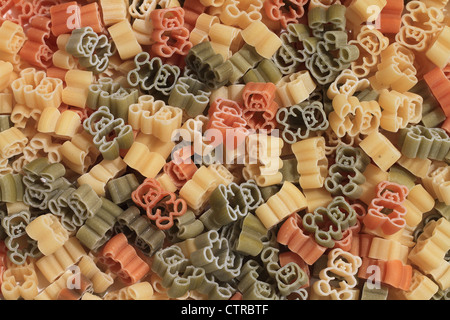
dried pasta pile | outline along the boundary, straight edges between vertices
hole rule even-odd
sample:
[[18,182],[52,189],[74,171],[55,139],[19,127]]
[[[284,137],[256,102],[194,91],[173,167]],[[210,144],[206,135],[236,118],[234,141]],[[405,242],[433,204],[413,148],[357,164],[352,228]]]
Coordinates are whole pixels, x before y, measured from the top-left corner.
[[1,0],[0,5],[0,275],[1,299],[50,300],[444,300],[450,299],[450,6],[449,0],[95,0],[77,1],[53,0]]

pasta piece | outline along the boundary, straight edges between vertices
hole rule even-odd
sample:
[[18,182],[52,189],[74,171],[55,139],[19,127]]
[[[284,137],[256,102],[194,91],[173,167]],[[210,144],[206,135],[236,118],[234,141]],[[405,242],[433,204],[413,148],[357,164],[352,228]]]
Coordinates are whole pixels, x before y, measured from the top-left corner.
[[26,228],[26,232],[30,237],[38,242],[38,247],[41,252],[46,256],[52,254],[64,245],[64,243],[68,240],[69,236],[68,231],[63,228],[57,217],[51,214],[45,214],[47,215],[42,215],[33,220]]

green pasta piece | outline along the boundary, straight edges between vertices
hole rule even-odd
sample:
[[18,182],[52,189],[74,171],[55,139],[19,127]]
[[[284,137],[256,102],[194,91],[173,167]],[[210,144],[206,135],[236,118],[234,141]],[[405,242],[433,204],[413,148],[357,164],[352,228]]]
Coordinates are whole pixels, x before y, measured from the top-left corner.
[[233,54],[231,58],[224,62],[224,64],[230,65],[232,69],[232,73],[229,79],[229,83],[233,84],[240,80],[248,70],[255,68],[258,63],[264,59],[262,56],[257,53],[255,48],[249,44],[245,43],[240,50]]
[[242,221],[241,219],[240,227],[241,233],[240,231],[239,237],[233,246],[237,252],[246,255],[257,256],[261,252],[264,247],[262,240],[263,237],[267,235],[268,231],[257,217],[252,214],[248,214]]
[[106,189],[112,201],[116,204],[121,204],[127,201],[127,200],[131,199],[131,195],[134,190],[136,190],[140,183],[139,182],[134,174],[130,173],[115,179],[111,179],[106,185]]
[[437,127],[441,124],[446,120],[446,116],[439,103],[434,96],[430,90],[425,80],[422,79],[412,88],[408,91],[419,95],[423,98],[422,109],[422,118],[420,123],[424,126],[430,128]]
[[398,165],[394,164],[389,170],[388,175],[388,180],[395,183],[406,186],[409,190],[410,189],[416,185],[415,180],[416,182],[417,177],[402,167]]
[[229,80],[233,73],[232,63],[224,63],[222,55],[215,53],[210,43],[211,42],[202,42],[192,47],[187,55],[185,59],[187,65],[191,71],[195,73],[196,77],[210,89],[213,90],[225,85]]
[[43,254],[38,250],[37,242],[29,237],[26,232],[26,228],[32,219],[29,211],[21,211],[19,212],[10,214],[3,218],[1,222],[3,228],[6,234],[5,245],[8,250],[7,255],[11,262],[17,265],[21,265],[25,263],[28,258],[39,258]]
[[153,256],[159,249],[163,247],[164,241],[166,236],[164,232],[153,225],[148,217],[141,215],[139,210],[135,205],[127,209],[120,214],[117,219],[119,226],[119,230],[126,235],[129,240],[147,256]]
[[445,290],[440,289],[433,295],[432,300],[450,300],[450,288],[449,288]]
[[309,28],[314,29],[318,29],[321,31],[323,30],[323,26],[327,23],[327,10],[324,8],[319,6],[308,10],[308,24]]
[[12,127],[12,123],[10,119],[10,115],[0,115],[0,132],[2,132]]
[[306,231],[314,235],[315,241],[320,245],[329,248],[333,248],[335,244],[335,241],[341,240],[343,236],[343,231],[356,224],[357,216],[355,211],[341,195],[333,198],[332,202],[326,208],[322,207],[316,208],[313,213],[308,213],[303,216],[303,226]]
[[221,184],[211,193],[209,201],[210,207],[207,211],[200,216],[200,219],[206,228],[210,230],[216,230],[225,225],[243,218],[248,212],[248,206],[247,199],[244,195],[242,188],[235,183],[231,183],[227,186]]
[[152,265],[151,266],[151,270],[157,274],[162,280],[162,287],[169,288],[178,275],[178,273],[183,271],[189,263],[189,260],[185,258],[180,248],[175,245],[173,245],[157,251],[153,257]]
[[196,218],[194,212],[188,209],[186,213],[181,216],[175,218],[174,221],[175,225],[178,230],[176,235],[178,239],[183,240],[195,237],[202,233],[204,229],[204,225],[200,220]]
[[67,52],[77,58],[80,65],[95,74],[105,71],[109,64],[109,57],[115,53],[115,47],[112,41],[111,42],[105,34],[97,35],[91,27],[84,27],[82,28],[78,28],[73,30],[67,42],[65,49]]
[[299,181],[300,176],[297,170],[297,161],[294,157],[289,159],[284,159],[282,160],[283,164],[282,168],[280,170],[283,176],[283,182],[286,181],[293,183],[298,183]]
[[18,174],[13,174],[9,173],[0,177],[0,181],[1,201],[4,202],[14,203],[15,202],[21,202],[23,198],[24,190],[24,186],[22,180],[22,175]]
[[419,125],[415,125],[399,130],[399,137],[398,141],[402,154],[409,158],[416,158],[425,159],[427,158],[440,161],[444,160],[450,150],[450,138],[447,134],[444,129],[438,128],[429,128]]
[[251,69],[243,76],[243,80],[245,83],[254,82],[262,82],[266,83],[271,82],[275,84],[279,82],[283,75],[271,59],[263,59],[255,68]]
[[153,57],[151,60],[148,52],[141,52],[135,56],[134,60],[136,68],[128,72],[127,79],[128,84],[133,87],[139,87],[144,91],[153,95],[158,94],[167,97],[173,89],[181,72],[179,67],[175,65],[164,64],[159,57]]
[[434,208],[434,210],[438,212],[441,216],[450,221],[450,206],[442,202],[436,201]]
[[385,286],[379,285],[379,288],[373,288],[374,284],[370,285],[367,281],[364,284],[361,296],[361,300],[387,300],[388,295],[389,291],[389,288]]
[[185,77],[180,77],[177,83],[174,88],[171,92],[168,100],[168,104],[175,107],[178,107],[185,110],[186,114],[191,117],[194,117],[198,115],[203,113],[209,102],[209,98],[211,93],[205,85],[201,82],[197,80],[191,78]]
[[76,234],[76,236],[81,243],[91,250],[97,250],[110,239],[113,233],[113,228],[118,216],[124,211],[121,208],[109,200],[101,196],[102,205],[101,208],[97,211],[93,217],[89,218],[85,221],[84,225],[79,228]]
[[204,269],[191,266],[187,266],[182,274],[175,278],[170,286],[167,291],[168,297],[172,298],[176,298],[184,296],[187,292],[191,290],[195,290],[200,287],[204,280],[206,275]]
[[207,296],[209,300],[228,300],[233,296],[234,290],[229,283],[220,284],[215,280],[214,276],[206,274],[197,290],[198,292]]
[[[100,151],[104,159],[109,160],[113,160],[120,156],[120,149],[129,149],[134,141],[134,136],[132,127],[124,122],[122,118],[115,119],[114,116],[106,106],[103,106],[89,116],[83,123],[83,129],[93,136],[93,143]],[[110,139],[108,138],[114,133],[114,138]]]
[[126,123],[128,120],[128,111],[129,105],[136,103],[139,95],[137,89],[127,89],[123,88],[117,83],[113,82],[113,79],[109,78],[100,78],[97,84],[90,84],[86,104],[90,109],[96,110],[101,106],[106,106],[116,118],[122,118]]
[[244,265],[242,269],[241,274],[238,279],[238,284],[237,288],[242,294],[244,300],[278,300],[279,298],[276,292],[275,286],[271,284],[258,280],[259,275],[262,269],[258,263],[253,260],[248,260]]
[[310,137],[317,132],[324,131],[329,127],[329,122],[322,102],[318,101],[313,101],[311,102],[307,101],[298,105],[294,105],[290,107],[280,108],[277,113],[276,118],[282,129],[281,136],[286,143],[293,144],[301,139],[305,139]]

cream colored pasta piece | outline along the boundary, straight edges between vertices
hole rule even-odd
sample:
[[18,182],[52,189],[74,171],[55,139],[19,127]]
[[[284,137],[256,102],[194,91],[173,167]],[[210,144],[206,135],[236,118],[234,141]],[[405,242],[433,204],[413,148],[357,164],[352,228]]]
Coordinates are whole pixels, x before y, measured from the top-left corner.
[[2,276],[3,277],[1,287],[3,297],[7,300],[17,300],[22,297],[25,300],[32,300],[39,294],[38,279],[34,263],[33,261],[28,261],[22,265],[16,265],[8,261]]
[[382,181],[388,181],[388,172],[384,171],[374,164],[369,163],[363,173],[365,177],[365,182],[361,185],[363,192],[359,199],[368,205],[369,205],[372,200],[376,195],[376,185]]
[[49,285],[40,292],[34,299],[37,300],[57,300],[58,295],[60,291],[64,288],[67,288],[67,285],[73,275],[73,271],[67,270],[56,280],[55,281],[51,281],[50,285]]
[[400,159],[401,155],[400,151],[398,151],[394,145],[390,142],[388,138],[378,131],[374,131],[361,141],[359,145],[364,151],[375,163],[381,170],[387,171],[396,161]]
[[13,124],[14,124],[16,128],[21,128],[21,129],[25,128],[28,122],[29,121],[33,121],[31,120],[38,121],[39,119],[41,114],[41,110],[36,108],[30,108],[22,104],[15,104],[12,110],[10,119]]
[[450,57],[450,26],[445,26],[443,29],[435,39],[433,44],[427,49],[426,54],[427,58],[431,61],[437,66],[442,69],[449,63]]
[[21,25],[5,19],[0,28],[0,60],[6,61],[16,65],[20,62],[20,58],[18,54],[19,51],[22,47],[26,39],[26,36]]
[[210,27],[208,35],[210,40],[211,46],[216,54],[222,55],[223,59],[226,60],[232,56],[232,54],[239,50],[243,44],[242,33],[241,29],[231,26],[224,24],[219,23],[215,23]]
[[150,151],[147,146],[139,142],[135,141],[123,159],[126,164],[132,168],[138,171],[143,175],[148,178],[154,178],[161,170],[166,163],[165,159],[159,153]]
[[254,47],[259,54],[265,58],[270,59],[275,52],[281,47],[282,43],[280,38],[274,33],[261,21],[254,21],[247,26],[241,33],[242,37],[246,43]]
[[121,21],[127,19],[127,2],[120,0],[100,0],[100,6],[101,8],[103,21],[105,26],[109,26],[116,23]]
[[392,260],[400,260],[403,264],[407,263],[409,248],[403,245],[398,242],[393,240],[389,240],[377,237],[373,237],[368,255],[369,258],[377,259],[385,261]]
[[53,133],[57,136],[69,138],[74,136],[81,128],[81,118],[75,111],[67,110],[61,113],[58,108],[48,107],[43,110],[39,119],[38,124],[37,131],[44,133]]
[[426,177],[431,165],[431,160],[429,159],[409,158],[403,155],[402,156],[397,162],[401,166],[406,169],[417,177],[422,178]]
[[106,192],[105,189],[106,184],[109,180],[114,178],[124,173],[127,166],[123,159],[119,157],[113,160],[107,160],[105,159],[90,169],[89,172],[82,175],[77,179],[79,185],[85,184],[89,184],[93,189],[99,196],[104,196]]
[[82,257],[86,255],[86,251],[85,250],[80,243],[77,238],[71,237],[66,241],[62,247],[57,250],[51,255],[45,256],[36,261],[36,265],[41,272],[48,281],[51,282],[55,281],[56,279],[64,273],[67,268],[77,263]]
[[405,220],[407,225],[411,227],[416,227],[422,220],[423,214],[432,210],[435,204],[434,198],[429,194],[421,184],[417,184],[412,188],[410,190],[407,197],[403,203],[402,203],[406,210]]
[[62,101],[68,105],[75,106],[81,108],[85,108],[90,85],[92,84],[94,78],[92,72],[83,70],[74,69],[68,71],[65,76],[65,80],[66,86],[62,92]]
[[303,192],[306,198],[307,203],[308,207],[308,212],[313,212],[316,208],[321,207],[327,207],[330,202],[332,201],[332,197],[330,193],[324,188],[320,188],[316,189],[304,189]]
[[267,229],[270,229],[293,213],[301,210],[307,208],[307,200],[303,194],[296,186],[289,182],[284,182],[280,191],[273,195],[263,204],[256,209],[255,213]]
[[328,160],[325,153],[325,137],[314,137],[299,141],[292,145],[292,150],[297,160],[297,170],[300,175],[299,182],[303,190],[308,189],[315,189],[323,187],[324,181],[328,174]]
[[206,13],[203,13],[198,16],[194,29],[190,33],[189,40],[194,46],[199,43],[209,40],[209,33],[211,26],[215,24],[221,22],[217,16],[210,15]]
[[88,133],[84,131],[77,134],[69,141],[64,142],[59,149],[61,154],[63,163],[68,167],[77,173],[82,174],[86,173],[87,168],[95,162],[100,153],[93,143],[92,140],[92,136]]
[[113,277],[109,274],[102,271],[99,268],[95,263],[93,259],[89,256],[86,255],[81,257],[81,258],[77,265],[80,269],[80,272],[92,282],[93,288],[94,293],[102,293],[106,291],[114,282]]
[[[0,94],[0,114],[9,114],[12,112],[13,106],[13,97],[12,93],[8,92],[3,92],[1,93]],[[5,76],[0,72],[0,79],[6,83]],[[2,85],[0,83],[0,91],[4,90],[5,88],[2,89]],[[0,63],[0,70],[2,67],[2,63]],[[8,81],[6,86],[5,84],[5,87],[9,85]]]
[[20,154],[23,150],[28,142],[28,138],[18,129],[14,127],[8,129],[0,132],[0,157],[7,159],[16,155]]
[[149,20],[139,19],[135,19],[133,22],[132,26],[133,32],[136,38],[137,42],[141,45],[151,45],[155,42],[152,38],[153,29],[153,25],[151,21]]
[[409,290],[402,293],[403,297],[407,300],[430,300],[434,294],[438,291],[439,288],[437,284],[435,283],[429,278],[417,270],[413,270],[413,273]]
[[138,42],[131,26],[128,20],[122,20],[114,24],[108,28],[108,30],[119,54],[122,60],[126,60],[134,57],[138,53],[142,52],[142,48]]
[[299,103],[307,99],[316,87],[316,85],[312,78],[308,70],[303,70],[296,73],[283,77],[277,84],[277,98],[280,106],[288,107]]
[[46,256],[52,254],[64,245],[64,243],[68,240],[69,234],[67,230],[63,228],[59,220],[55,215],[51,214],[45,214],[39,216],[32,221],[25,229],[29,237],[37,241],[39,250]]
[[13,65],[9,62],[4,61],[0,61],[0,91],[4,90],[9,86],[11,82],[11,78],[13,71]]

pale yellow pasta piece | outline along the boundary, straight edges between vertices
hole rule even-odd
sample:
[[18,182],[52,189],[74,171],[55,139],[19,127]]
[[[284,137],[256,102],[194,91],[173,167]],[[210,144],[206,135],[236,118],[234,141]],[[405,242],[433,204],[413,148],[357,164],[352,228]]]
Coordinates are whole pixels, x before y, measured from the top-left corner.
[[422,0],[423,3],[428,7],[435,7],[441,9],[447,5],[449,1],[450,0]]
[[316,208],[321,207],[327,207],[327,206],[332,200],[333,199],[330,193],[324,188],[320,188],[316,189],[304,189],[303,192],[306,198],[307,203],[308,207],[308,212],[313,212]]
[[22,153],[25,147],[28,142],[28,138],[18,129],[14,127],[8,129],[0,132],[0,157],[7,159]]
[[102,293],[106,291],[114,282],[114,280],[110,274],[101,271],[90,256],[85,255],[81,257],[81,258],[77,265],[80,269],[81,274],[82,274],[92,282],[93,288],[94,293]]
[[368,255],[369,258],[377,259],[385,261],[394,260],[400,260],[403,264],[407,264],[407,260],[409,251],[408,247],[403,245],[397,241],[385,239],[377,237],[374,237],[371,243],[371,246]]
[[86,292],[86,294],[85,292],[81,298],[81,300],[103,300],[102,298],[96,295],[92,294],[88,292]]
[[127,19],[127,3],[123,0],[100,0],[100,6],[101,8],[103,21],[105,26],[109,26],[116,23],[121,21]]
[[13,72],[13,66],[10,62],[0,61],[0,91],[2,91],[6,89],[9,85],[11,81],[11,77]]
[[383,129],[392,132],[396,132],[400,129],[405,128],[409,124],[416,124],[422,119],[422,108],[423,98],[420,96],[413,93],[405,93],[403,94],[394,90],[390,91],[382,89],[378,100],[380,105],[383,110],[381,114],[380,125]]
[[423,217],[423,214],[429,211],[434,207],[435,203],[434,199],[425,189],[421,184],[417,184],[410,190],[406,199],[402,204],[406,209],[407,212],[404,218],[405,218],[406,224],[411,227],[415,227],[419,224]]
[[51,255],[45,256],[36,261],[36,265],[41,272],[48,281],[52,282],[64,273],[67,268],[77,263],[82,257],[86,255],[86,251],[76,237],[71,237],[66,241],[62,247],[57,250]]
[[449,63],[450,59],[450,26],[444,26],[443,30],[439,34],[435,39],[433,44],[431,46],[426,52],[426,55],[430,61],[431,61],[437,66],[442,69]]
[[25,68],[20,73],[20,77],[11,83],[11,87],[16,103],[22,104],[30,108],[36,108],[41,110],[47,107],[59,107],[62,101],[63,83],[61,79],[47,77],[45,71],[38,71],[34,68]]
[[7,265],[3,274],[1,289],[4,299],[9,300],[17,300],[21,297],[25,300],[32,300],[39,294],[38,287],[38,278],[36,273],[35,266],[33,261],[28,261],[22,265],[16,265],[12,263],[11,264],[8,259]]
[[176,192],[178,189],[173,182],[169,175],[165,173],[164,173],[155,179],[158,181],[163,189],[170,192]]
[[[7,92],[3,92],[1,93],[0,94],[0,114],[9,114],[12,112],[13,108],[13,97],[12,93]],[[0,71],[0,82],[0,91],[5,89],[4,87],[2,90],[3,83],[6,88],[9,84],[9,80],[7,83],[6,78],[8,77],[4,75],[2,71]],[[0,62],[0,70],[2,69],[2,62]]]
[[292,144],[292,150],[297,160],[297,170],[300,176],[299,183],[303,190],[308,189],[315,189],[323,187],[324,181],[328,174],[328,159],[325,153],[325,137],[312,137]]
[[308,70],[303,70],[284,77],[277,83],[277,100],[280,106],[287,107],[297,104],[307,99],[316,87],[316,85],[312,78]]
[[153,135],[145,134],[144,135],[141,131],[137,136],[134,142],[138,142],[147,146],[150,151],[158,153],[164,158],[167,159],[171,153],[175,145],[175,143],[171,141],[162,141]]
[[431,159],[409,158],[403,155],[402,156],[397,162],[401,166],[406,169],[417,177],[422,178],[426,177],[431,165]]
[[123,288],[119,290],[118,296],[118,300],[151,300],[152,297],[154,292],[152,285],[149,282],[143,281]]
[[87,184],[91,186],[96,193],[100,196],[105,196],[106,193],[105,188],[106,184],[109,180],[121,175],[125,172],[127,166],[120,156],[113,160],[107,160],[105,159],[90,169],[89,172],[82,175],[77,179],[79,185]]
[[153,27],[151,20],[137,19],[136,18],[133,22],[132,26],[133,32],[136,38],[137,42],[141,45],[152,45],[155,41],[152,39]]
[[77,134],[69,141],[65,141],[61,146],[59,150],[62,157],[62,160],[65,165],[80,175],[85,173],[88,167],[95,162],[100,153],[98,149],[95,146],[92,141],[92,137],[88,132],[82,131],[81,133]]
[[66,86],[62,92],[62,101],[68,105],[75,106],[81,108],[85,108],[86,104],[87,97],[89,92],[89,87],[92,83],[94,79],[92,72],[83,70],[73,69],[66,72],[65,79]]
[[336,78],[330,85],[327,91],[327,95],[329,99],[333,99],[336,95],[341,94],[348,96],[353,96],[357,92],[362,91],[370,86],[370,81],[364,78],[360,80],[355,73],[350,69],[344,69]]
[[194,46],[199,43],[209,40],[209,33],[211,26],[215,24],[221,22],[217,16],[210,15],[206,13],[203,13],[198,16],[194,29],[190,33],[189,40]]
[[10,118],[15,127],[23,129],[27,126],[28,121],[35,120],[33,121],[38,121],[40,117],[42,111],[40,109],[34,108],[30,108],[22,104],[15,104],[11,113],[11,117]]
[[52,61],[54,66],[63,69],[67,70],[71,69],[75,69],[77,65],[77,60],[74,58],[75,57],[64,50],[56,50],[52,56]]
[[253,134],[248,136],[246,146],[247,150],[246,155],[248,159],[246,161],[242,172],[243,176],[246,180],[254,179],[259,186],[268,186],[281,183],[283,178],[282,174],[279,170],[283,167],[283,163],[280,157],[284,143],[282,139],[274,136],[269,136],[265,134]]
[[439,288],[437,284],[435,283],[429,278],[418,271],[414,269],[409,290],[404,292],[403,293],[404,298],[408,300],[430,300],[434,294],[438,291]]
[[434,198],[439,200],[440,202],[444,202],[445,204],[450,205],[450,168],[448,165],[436,163],[432,163],[426,177],[422,178],[422,183],[425,188]]
[[148,178],[154,178],[161,170],[166,163],[165,159],[159,153],[150,151],[148,147],[140,142],[134,141],[131,147],[124,158],[124,162],[129,166],[134,169],[138,171],[144,176]]
[[270,229],[293,213],[307,208],[307,200],[303,194],[296,186],[289,182],[285,181],[280,191],[270,197],[267,202],[258,207],[255,212],[256,215],[268,230]]
[[384,171],[377,166],[371,163],[369,163],[363,173],[365,177],[365,182],[361,185],[363,192],[359,199],[368,205],[369,205],[372,200],[376,195],[376,185],[381,182],[388,180],[388,172]]
[[243,84],[235,84],[227,86],[223,86],[213,91],[212,92],[210,96],[210,101],[212,102],[219,98],[221,98],[235,101],[240,104],[243,103],[243,99],[242,95],[245,85]]
[[25,229],[25,230],[29,237],[37,241],[38,247],[41,252],[46,256],[52,254],[64,245],[64,243],[68,240],[69,236],[68,232],[61,224],[58,218],[54,214],[49,213],[49,214],[40,215],[31,222],[29,224]]
[[18,64],[20,60],[19,54],[17,54],[22,47],[26,39],[22,26],[6,19],[2,24],[0,28],[0,60],[11,62],[13,64]]
[[132,58],[139,53],[142,52],[142,47],[138,42],[131,26],[128,20],[123,20],[116,23],[109,27],[108,30],[113,41],[120,56],[122,60],[126,60]]
[[67,284],[70,280],[73,275],[73,271],[67,270],[56,280],[55,281],[51,281],[51,284],[49,285],[37,295],[34,299],[37,300],[57,300],[58,296],[60,292],[63,288],[67,288]]
[[280,38],[273,32],[261,21],[257,20],[249,24],[246,28],[242,30],[241,34],[244,41],[248,44],[254,47],[259,54],[265,58],[270,59],[277,50],[281,47],[282,43]]
[[384,171],[386,171],[401,157],[401,153],[396,148],[389,140],[388,138],[378,131],[374,131],[361,141],[359,145],[363,150],[375,163],[378,167]]
[[42,111],[38,124],[37,131],[44,133],[54,133],[56,136],[69,138],[74,136],[78,132],[81,127],[81,119],[79,115],[75,112],[71,110],[67,110],[61,113],[58,108],[48,107]]
[[222,164],[216,164],[218,165],[201,166],[194,174],[191,179],[186,182],[179,192],[179,196],[185,200],[189,207],[195,211],[200,210],[205,204],[209,198],[210,195],[219,184],[227,185],[233,181],[233,176]]
[[208,35],[210,40],[211,46],[216,54],[221,54],[224,60],[228,59],[236,52],[243,46],[242,30],[236,27],[230,26],[225,24],[217,23],[213,23],[210,28]]

